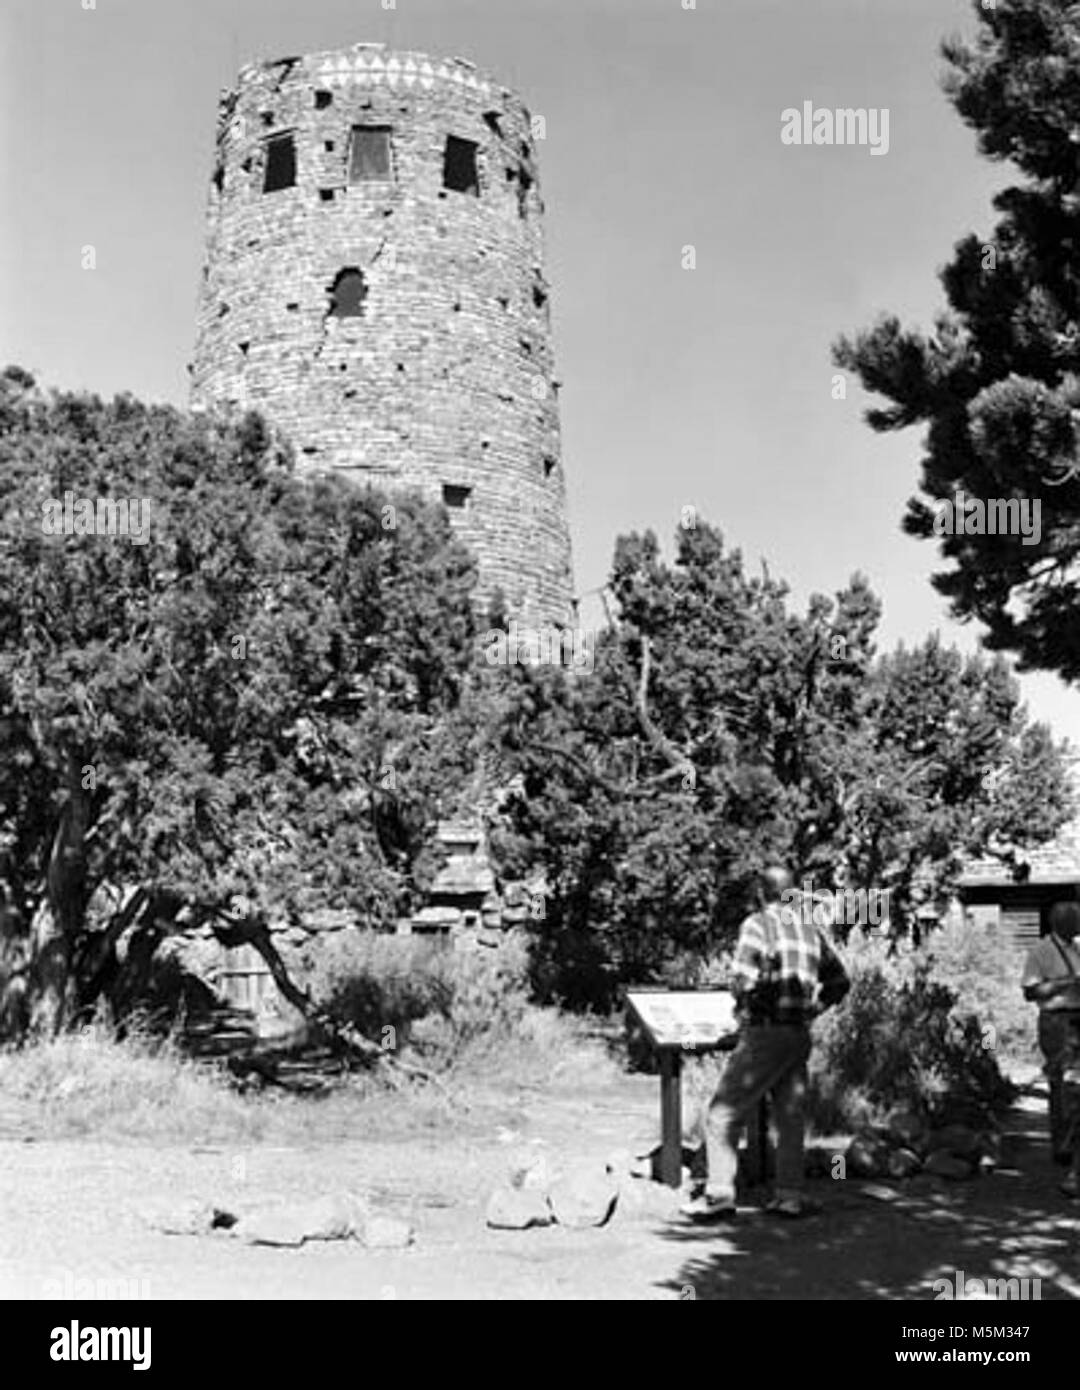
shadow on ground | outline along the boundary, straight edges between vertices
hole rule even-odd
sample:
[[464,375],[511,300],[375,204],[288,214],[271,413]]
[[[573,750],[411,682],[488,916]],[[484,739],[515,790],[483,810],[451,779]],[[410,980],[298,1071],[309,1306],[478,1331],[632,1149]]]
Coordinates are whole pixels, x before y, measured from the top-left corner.
[[1045,1092],[1036,1092],[1022,1100],[1006,1122],[1004,1163],[995,1173],[963,1183],[947,1184],[921,1177],[906,1183],[867,1184],[855,1180],[814,1182],[810,1191],[825,1204],[822,1215],[789,1222],[750,1207],[740,1208],[739,1219],[730,1226],[709,1229],[672,1225],[663,1237],[686,1248],[679,1274],[659,1286],[697,1299],[931,1300],[945,1293],[933,1283],[945,1278],[954,1289],[956,1279],[1039,1278],[1041,1300],[1080,1300],[1080,1206],[1057,1191],[1061,1173],[1051,1165],[1045,1117]]

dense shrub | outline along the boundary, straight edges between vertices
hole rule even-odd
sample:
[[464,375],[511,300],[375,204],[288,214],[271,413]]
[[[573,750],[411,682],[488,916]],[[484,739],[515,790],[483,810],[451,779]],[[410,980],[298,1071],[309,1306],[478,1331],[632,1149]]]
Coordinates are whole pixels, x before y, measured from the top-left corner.
[[892,956],[884,939],[866,939],[855,932],[845,953],[853,987],[845,1000],[815,1023],[815,1046],[810,1065],[810,1120],[819,1132],[836,1132],[883,1120],[890,1108],[901,1106],[923,1112],[931,1121],[946,1119],[979,1124],[1001,1110],[1011,1098],[1012,1088],[999,1069],[994,1030],[973,1012],[972,969],[961,979],[941,979],[939,959],[932,952],[905,950]]
[[1037,1009],[1023,998],[1019,983],[1024,957],[1000,929],[987,924],[978,925],[957,917],[928,937],[924,949],[933,962],[933,976],[954,990],[958,997],[956,1009],[974,1014],[984,1027],[991,1028],[994,1048],[1000,1058],[1025,1062],[1037,1059]]
[[299,973],[317,1001],[342,1021],[348,1022],[374,1041],[396,1048],[409,1046],[447,1065],[465,1049],[506,1039],[514,1033],[528,1009],[526,947],[515,937],[506,937],[495,946],[456,948],[448,942],[370,932],[342,933],[310,953]]

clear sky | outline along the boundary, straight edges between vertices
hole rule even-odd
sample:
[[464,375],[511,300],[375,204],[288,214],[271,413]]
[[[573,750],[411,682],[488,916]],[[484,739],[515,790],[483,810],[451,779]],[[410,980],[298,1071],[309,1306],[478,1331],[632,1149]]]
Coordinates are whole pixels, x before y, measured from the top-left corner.
[[[935,548],[902,535],[899,518],[918,477],[919,432],[876,437],[860,419],[867,402],[852,381],[846,400],[833,400],[829,343],[887,309],[926,327],[942,299],[935,273],[961,235],[993,225],[989,199],[1006,172],[984,162],[938,87],[942,36],[975,29],[969,0],[695,0],[533,0],[380,0],[95,0],[2,0],[0,109],[0,359],[30,366],[47,384],[185,403],[218,95],[242,63],[370,41],[470,58],[519,90],[547,127],[540,154],[566,467],[579,592],[603,583],[617,534],[653,527],[668,544],[683,506],[693,505],[756,565],[762,556],[791,583],[796,601],[838,588],[860,568],[886,605],[880,643],[917,642],[934,628],[970,651],[978,633],[952,623],[928,581]],[[877,158],[865,147],[783,146],[780,112],[808,100],[820,107],[889,108],[890,151]],[[1032,712],[1080,742],[1080,695],[1046,675],[1022,678]],[[96,247],[97,269],[81,269],[81,247]],[[696,268],[683,269],[683,247],[694,246]]]

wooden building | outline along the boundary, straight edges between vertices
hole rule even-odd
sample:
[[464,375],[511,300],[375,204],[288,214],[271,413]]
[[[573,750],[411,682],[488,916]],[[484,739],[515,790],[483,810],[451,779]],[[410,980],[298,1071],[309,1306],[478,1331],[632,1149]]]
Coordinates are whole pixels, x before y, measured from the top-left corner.
[[970,862],[959,881],[958,894],[965,915],[976,921],[990,921],[1004,932],[1020,947],[1026,946],[1045,930],[1046,912],[1052,902],[1080,897],[1080,820],[1080,815],[1066,825],[1054,840],[1039,848],[1015,851],[1015,864],[1009,864],[997,858],[986,858]]

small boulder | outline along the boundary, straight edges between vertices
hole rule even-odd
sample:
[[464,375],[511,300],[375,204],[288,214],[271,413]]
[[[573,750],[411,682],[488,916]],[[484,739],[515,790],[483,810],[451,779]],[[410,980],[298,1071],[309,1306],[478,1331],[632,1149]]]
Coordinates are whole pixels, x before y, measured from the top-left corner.
[[150,1228],[169,1235],[204,1235],[209,1233],[217,1223],[224,1225],[224,1221],[215,1223],[217,1213],[211,1204],[195,1199],[146,1203],[139,1210],[139,1215]]
[[552,1224],[553,1218],[545,1191],[534,1188],[505,1186],[498,1189],[493,1193],[489,1201],[486,1214],[487,1226],[498,1229],[525,1229],[535,1226],[546,1226]]
[[552,1211],[558,1224],[573,1228],[581,1228],[604,1225],[612,1215],[618,1199],[618,1184],[607,1171],[583,1170],[570,1172],[553,1183],[548,1194]]
[[885,1175],[888,1157],[888,1146],[875,1135],[863,1133],[854,1137],[849,1145],[845,1155],[847,1168],[852,1176],[864,1178],[875,1178]]
[[930,1153],[925,1161],[924,1171],[933,1176],[955,1181],[967,1179],[972,1176],[972,1163],[942,1147]]
[[244,1214],[233,1228],[233,1234],[248,1243],[287,1246],[298,1246],[306,1240],[325,1240],[348,1239],[356,1235],[363,1217],[363,1205],[348,1197],[323,1197],[307,1202],[258,1207]]
[[914,1150],[904,1147],[899,1147],[889,1153],[886,1162],[886,1171],[888,1176],[894,1179],[905,1179],[916,1175],[922,1168],[923,1164],[919,1156]]
[[361,1237],[363,1245],[369,1249],[399,1249],[407,1247],[414,1242],[415,1235],[413,1227],[405,1219],[383,1214],[368,1216],[363,1223]]

